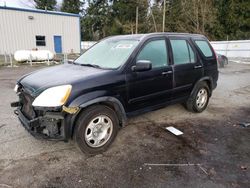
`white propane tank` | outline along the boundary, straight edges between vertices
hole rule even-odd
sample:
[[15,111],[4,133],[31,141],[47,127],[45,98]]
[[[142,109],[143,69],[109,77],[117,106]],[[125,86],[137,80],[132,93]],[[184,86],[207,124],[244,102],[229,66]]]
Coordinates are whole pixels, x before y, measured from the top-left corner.
[[29,60],[36,61],[45,61],[49,59],[50,60],[52,60],[54,58],[54,54],[48,50],[19,50],[14,53],[14,59],[18,62],[31,61]]

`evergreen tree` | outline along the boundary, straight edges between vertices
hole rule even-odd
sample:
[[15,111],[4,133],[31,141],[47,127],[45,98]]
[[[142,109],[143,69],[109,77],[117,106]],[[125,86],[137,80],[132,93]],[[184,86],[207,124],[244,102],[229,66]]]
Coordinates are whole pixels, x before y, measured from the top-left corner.
[[235,1],[233,0],[220,0],[222,1],[217,1],[218,15],[218,22],[217,26],[222,28],[222,31],[219,36],[216,37],[224,39],[229,38],[230,40],[239,39],[249,39],[250,37],[250,1],[248,0]]
[[112,7],[113,11],[113,15],[117,23],[116,25],[121,27],[124,33],[132,34],[135,33],[136,15],[136,7],[138,7],[138,32],[141,33],[147,32],[147,23],[148,19],[147,15],[149,6],[149,4],[148,0],[113,0],[113,4]]
[[88,2],[88,7],[82,19],[82,26],[83,36],[82,36],[84,40],[98,40],[109,35],[110,35],[114,34],[110,32],[110,25],[111,27],[113,21],[111,13],[112,13],[112,8],[109,3],[109,0],[94,0]]
[[55,0],[34,0],[35,6],[35,8],[39,9],[48,10],[55,10],[56,8],[57,1]]
[[[226,40],[228,35],[229,40],[240,39],[250,39],[250,0],[241,0],[237,1],[233,0],[166,0],[166,13],[165,26],[164,30],[167,32],[179,32],[200,33],[206,35],[209,39],[216,40]],[[131,34],[135,33],[136,15],[136,7],[139,8],[139,26],[138,31],[139,33],[158,32],[162,32],[163,18],[163,0],[84,0],[88,5],[82,19],[82,36],[84,40],[98,40],[109,35],[124,34]]]
[[66,12],[70,13],[79,14],[80,11],[81,13],[82,6],[83,4],[84,3],[79,0],[63,0],[61,10],[62,12]]

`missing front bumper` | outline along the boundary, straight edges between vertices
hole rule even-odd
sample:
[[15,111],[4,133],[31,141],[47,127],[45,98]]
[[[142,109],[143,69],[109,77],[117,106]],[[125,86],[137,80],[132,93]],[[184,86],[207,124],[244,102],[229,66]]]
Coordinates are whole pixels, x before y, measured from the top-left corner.
[[14,111],[14,113],[19,116],[18,117],[20,121],[23,126],[30,134],[39,139],[56,140],[61,140],[66,141],[65,136],[64,127],[64,118],[63,114],[56,112],[51,112],[45,113],[45,115],[44,116],[40,116],[36,118],[30,120],[24,115],[20,109],[21,108],[19,108]]

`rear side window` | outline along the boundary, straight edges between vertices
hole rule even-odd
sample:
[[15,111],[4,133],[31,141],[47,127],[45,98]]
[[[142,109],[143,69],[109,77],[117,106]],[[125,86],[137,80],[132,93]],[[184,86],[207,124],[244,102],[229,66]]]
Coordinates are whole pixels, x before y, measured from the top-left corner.
[[208,42],[203,40],[196,40],[195,43],[196,43],[198,47],[201,51],[205,57],[209,57],[213,56],[213,54],[211,48],[209,46]]
[[185,39],[172,39],[170,41],[172,48],[174,60],[174,64],[179,65],[177,64],[181,64],[194,63],[195,61],[195,55],[193,50],[189,44]]
[[137,61],[140,60],[148,60],[152,63],[152,67],[155,68],[159,67],[163,67],[167,65],[167,55],[166,44],[164,39],[160,40],[156,40],[148,42],[143,48],[137,57]]

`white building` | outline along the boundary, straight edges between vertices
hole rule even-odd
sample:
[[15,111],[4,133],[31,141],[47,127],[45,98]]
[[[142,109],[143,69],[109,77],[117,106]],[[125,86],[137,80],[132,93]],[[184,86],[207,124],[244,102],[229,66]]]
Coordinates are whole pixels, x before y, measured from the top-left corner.
[[4,7],[0,6],[0,54],[9,53],[13,54],[16,50],[30,50],[34,49],[49,50],[54,53],[80,53],[81,44],[80,29],[80,16],[76,14],[64,13],[60,12],[40,10],[34,9],[24,9],[8,7]]

